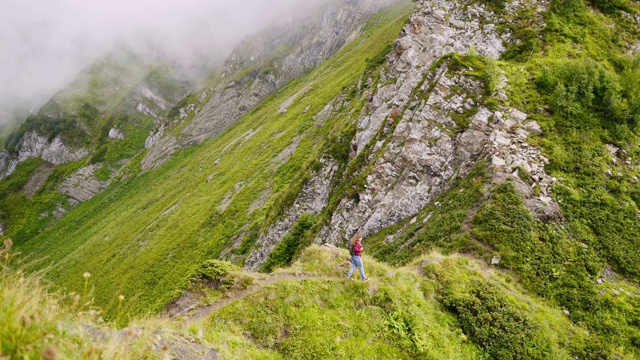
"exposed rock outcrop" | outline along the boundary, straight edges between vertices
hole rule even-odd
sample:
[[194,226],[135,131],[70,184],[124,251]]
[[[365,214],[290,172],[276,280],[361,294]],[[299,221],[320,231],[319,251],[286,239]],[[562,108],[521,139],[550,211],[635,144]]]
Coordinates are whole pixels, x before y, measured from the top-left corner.
[[102,164],[95,164],[80,169],[66,179],[58,189],[59,193],[69,196],[69,203],[73,205],[80,202],[84,202],[89,200],[104,190],[107,186],[109,182],[97,180],[95,174],[102,166]]
[[11,174],[19,163],[31,158],[40,158],[54,165],[58,165],[79,160],[87,156],[89,153],[87,149],[83,148],[76,149],[64,144],[59,136],[54,138],[50,143],[46,137],[42,136],[35,132],[27,132],[22,138],[19,145],[20,150],[18,156],[14,159],[10,160],[8,165],[4,173],[0,173],[0,178],[5,177]]
[[337,164],[334,160],[324,159],[321,161],[324,165],[321,171],[313,178],[307,182],[291,207],[286,212],[282,220],[278,221],[268,229],[267,233],[260,236],[254,248],[250,254],[246,262],[245,267],[251,270],[257,270],[266,259],[271,251],[290,230],[303,214],[318,214],[327,206],[329,197],[331,182],[338,168]]
[[[366,179],[366,186],[356,199],[343,199],[333,215],[330,227],[322,237],[325,242],[340,244],[359,230],[367,236],[416,214],[445,190],[456,175],[464,176],[482,157],[492,159],[495,174],[504,173],[508,176],[496,177],[504,180],[520,166],[526,168],[535,186],[539,187],[543,196],[529,196],[527,203],[541,216],[554,216],[556,206],[548,195],[548,189],[555,182],[544,173],[544,165],[539,150],[531,148],[525,141],[531,133],[540,133],[540,129],[535,122],[526,122],[527,115],[515,109],[501,108],[497,111],[491,111],[478,105],[485,92],[484,84],[476,78],[449,69],[447,60],[434,71],[429,70],[437,60],[450,53],[466,53],[472,50],[485,57],[496,58],[506,49],[503,44],[511,38],[509,31],[501,32],[496,24],[506,21],[482,5],[437,0],[419,2],[415,12],[395,43],[379,87],[360,117],[352,146],[359,155],[368,143],[374,145],[369,160],[379,155]],[[470,125],[460,133],[460,116],[469,119]],[[497,96],[504,99],[506,95],[500,88]],[[499,87],[505,87],[504,75]],[[389,137],[387,144],[383,139]]]
[[5,150],[3,149],[0,153],[0,178],[2,178],[2,174],[4,174],[9,166],[10,162],[10,157],[9,153]]
[[112,139],[124,140],[125,138],[124,134],[118,129],[116,128],[112,128],[109,132],[108,136]]
[[53,165],[46,163],[41,165],[36,169],[31,177],[27,183],[23,186],[23,191],[30,200],[40,188],[44,185],[46,181],[53,171],[54,169]]

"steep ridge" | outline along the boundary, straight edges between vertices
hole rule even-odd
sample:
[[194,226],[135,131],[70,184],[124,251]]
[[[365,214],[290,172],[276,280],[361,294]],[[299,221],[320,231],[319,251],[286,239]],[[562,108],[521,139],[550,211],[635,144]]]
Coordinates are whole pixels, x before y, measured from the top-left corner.
[[270,28],[240,44],[225,64],[221,73],[216,75],[212,85],[192,94],[192,98],[184,99],[164,123],[157,127],[147,143],[151,150],[142,162],[142,169],[146,171],[162,164],[178,149],[215,137],[221,133],[274,92],[298,76],[313,69],[332,56],[344,46],[358,37],[369,18],[381,8],[396,1],[390,0],[359,1],[328,1],[316,9],[300,8],[301,13],[309,13],[306,17],[290,21]]
[[[16,177],[34,176],[33,171],[40,172],[52,164],[56,167],[51,178],[44,178],[34,190],[27,192],[27,199],[19,199],[23,192],[13,188],[0,195],[0,228],[9,235],[25,230],[22,224],[32,222],[53,223],[77,203],[87,201],[108,187],[113,180],[119,180],[137,172],[137,165],[146,171],[162,164],[176,151],[218,135],[268,96],[291,80],[316,67],[360,35],[368,19],[377,11],[393,1],[378,0],[374,1],[340,1],[308,4],[299,10],[310,15],[285,20],[279,25],[271,27],[241,43],[222,67],[200,80],[196,77],[214,65],[205,64],[196,72],[160,55],[143,55],[121,48],[85,70],[80,77],[48,102],[38,113],[28,117],[22,127],[10,135],[0,156],[0,178],[13,174],[18,165],[28,160]],[[144,156],[141,162],[127,163],[137,155]],[[39,192],[34,200],[32,192]]]

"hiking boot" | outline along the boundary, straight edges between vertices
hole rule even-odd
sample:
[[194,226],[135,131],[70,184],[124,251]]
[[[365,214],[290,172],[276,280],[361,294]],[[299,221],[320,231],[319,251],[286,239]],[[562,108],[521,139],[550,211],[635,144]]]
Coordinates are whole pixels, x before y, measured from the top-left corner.
[[370,280],[368,277],[366,278],[365,279],[364,277],[363,282],[366,282]]

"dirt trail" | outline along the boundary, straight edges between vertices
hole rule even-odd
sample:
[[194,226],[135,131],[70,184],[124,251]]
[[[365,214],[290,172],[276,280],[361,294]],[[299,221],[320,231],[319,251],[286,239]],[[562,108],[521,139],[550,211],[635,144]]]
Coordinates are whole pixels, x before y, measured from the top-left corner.
[[191,315],[187,318],[187,324],[203,319],[215,311],[236,301],[244,298],[248,295],[260,290],[264,287],[278,281],[287,280],[321,279],[324,280],[346,280],[346,277],[333,277],[306,275],[284,274],[277,274],[260,281],[253,285],[245,289],[234,292],[229,296],[222,299],[213,304],[196,309],[195,313]]

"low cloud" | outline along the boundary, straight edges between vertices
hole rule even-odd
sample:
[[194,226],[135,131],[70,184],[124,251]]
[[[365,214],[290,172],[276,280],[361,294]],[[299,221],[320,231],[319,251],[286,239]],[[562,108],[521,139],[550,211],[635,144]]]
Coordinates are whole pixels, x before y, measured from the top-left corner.
[[7,114],[15,108],[28,107],[35,109],[76,77],[80,70],[106,54],[116,46],[123,44],[142,51],[153,49],[161,51],[167,56],[182,62],[213,61],[222,59],[240,40],[279,19],[288,19],[306,14],[310,3],[318,4],[324,0],[164,0],[4,0],[0,6],[0,123],[6,120]]

